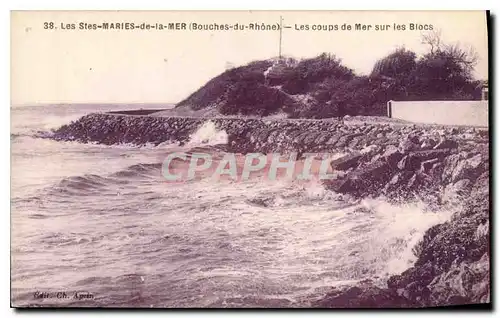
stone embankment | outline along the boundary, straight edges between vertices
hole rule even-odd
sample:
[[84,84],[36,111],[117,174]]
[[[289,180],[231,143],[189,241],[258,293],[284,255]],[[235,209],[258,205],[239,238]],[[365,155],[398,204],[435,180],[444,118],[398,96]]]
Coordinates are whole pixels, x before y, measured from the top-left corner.
[[72,123],[61,127],[49,137],[59,140],[72,140],[86,143],[93,142],[109,145],[123,143],[140,145],[148,143],[157,144],[168,141],[185,142],[189,140],[190,135],[196,131],[203,123],[209,120],[213,122],[217,128],[225,130],[229,137],[229,146],[231,150],[245,153],[259,151],[264,153],[298,151],[302,153],[307,152],[324,152],[330,150],[359,150],[372,145],[383,147],[390,145],[398,145],[404,137],[415,135],[422,139],[423,147],[432,148],[432,143],[438,143],[443,139],[459,140],[461,146],[467,149],[473,148],[478,141],[488,143],[488,131],[469,128],[448,128],[427,126],[378,124],[342,124],[335,120],[294,120],[284,119],[274,120],[242,118],[201,118],[179,117],[129,116],[117,114],[96,113],[87,115]]
[[[489,131],[470,128],[381,124],[345,124],[332,120],[278,120],[231,118],[212,118],[214,125],[228,134],[228,151],[245,153],[252,152],[268,153],[273,152],[285,153],[295,151],[302,153],[315,153],[344,152],[345,156],[332,162],[333,169],[339,171],[338,179],[325,181],[327,187],[339,193],[347,193],[356,197],[383,196],[391,200],[409,200],[418,197],[431,205],[461,207],[448,222],[434,226],[427,231],[423,239],[414,249],[417,259],[416,263],[406,271],[389,279],[386,288],[377,287],[368,281],[353,287],[340,287],[312,305],[322,307],[393,307],[436,306],[490,302],[489,187]],[[114,114],[90,114],[53,132],[49,138],[108,144],[126,143],[139,145],[148,143],[157,144],[170,141],[184,143],[208,119],[200,118],[139,116],[125,116]]]
[[353,287],[338,288],[313,305],[320,307],[411,307],[456,305],[486,303],[490,303],[490,224],[489,219],[490,207],[489,184],[489,144],[477,139],[474,147],[465,146],[456,133],[438,143],[432,142],[427,147],[428,139],[411,136],[403,140],[398,147],[391,145],[378,149],[374,147],[373,153],[354,152],[337,160],[332,163],[334,169],[347,172],[337,180],[328,181],[328,185],[332,190],[357,196],[384,196],[389,199],[400,201],[410,200],[417,197],[437,209],[448,209],[456,210],[450,221],[434,226],[425,232],[424,237],[414,249],[417,260],[414,265],[399,275],[391,276],[387,283],[387,288],[380,288],[368,281]]

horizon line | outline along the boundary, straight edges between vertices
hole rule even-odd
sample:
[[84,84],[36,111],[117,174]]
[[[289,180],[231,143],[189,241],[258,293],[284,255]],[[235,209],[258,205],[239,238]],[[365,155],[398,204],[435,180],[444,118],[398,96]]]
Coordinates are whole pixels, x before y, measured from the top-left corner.
[[90,102],[83,102],[79,101],[77,102],[36,102],[30,103],[30,102],[14,104],[12,102],[10,106],[12,108],[18,107],[35,106],[48,106],[53,105],[51,106],[78,105],[110,105],[108,106],[117,105],[175,105],[179,102],[97,102],[92,101]]

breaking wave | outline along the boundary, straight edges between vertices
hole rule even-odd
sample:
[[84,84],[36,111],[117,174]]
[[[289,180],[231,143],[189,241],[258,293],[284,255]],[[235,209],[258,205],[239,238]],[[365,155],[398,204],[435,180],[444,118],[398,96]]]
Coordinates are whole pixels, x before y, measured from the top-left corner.
[[218,130],[216,126],[213,122],[209,120],[204,123],[201,127],[197,129],[197,131],[190,135],[188,145],[192,146],[201,145],[212,145],[227,144],[228,140],[228,134],[223,130]]
[[[313,180],[307,184],[290,181],[272,181],[258,178],[239,183],[220,183],[207,180],[177,184],[174,188],[161,182],[161,163],[148,164],[135,164],[108,175],[87,174],[64,178],[36,200],[21,203],[29,210],[30,204],[43,207],[44,211],[29,217],[35,222],[50,220],[53,216],[44,210],[58,211],[64,206],[85,215],[75,219],[81,228],[77,231],[64,232],[56,227],[53,234],[49,231],[39,240],[46,248],[67,249],[68,256],[74,254],[74,245],[87,254],[99,249],[92,259],[94,264],[105,262],[135,264],[133,272],[126,273],[111,266],[104,272],[112,279],[126,275],[139,275],[154,288],[158,283],[173,286],[171,291],[162,290],[162,297],[150,303],[155,306],[237,306],[243,304],[253,306],[270,303],[293,305],[323,294],[331,286],[350,284],[369,278],[383,285],[388,276],[406,270],[415,260],[413,248],[432,225],[446,221],[452,213],[444,211],[430,211],[420,201],[397,205],[386,202],[382,198],[361,200],[329,191],[318,181]],[[102,278],[89,268],[89,274],[83,266],[79,274],[59,272],[70,286],[100,288],[94,285],[82,285],[82,281],[98,281]],[[110,221],[89,222],[88,216],[96,213]],[[127,218],[127,228],[115,229],[115,223],[123,217]],[[164,279],[148,273],[159,266],[166,275]],[[102,290],[107,305],[113,304],[113,297]],[[195,297],[190,303],[186,302],[189,297]],[[146,272],[145,259],[149,265]],[[59,199],[62,192],[64,200]]]
[[[13,252],[15,264],[12,275],[13,298],[28,303],[32,301],[32,287],[89,290],[100,296],[92,305],[105,306],[165,306],[169,307],[234,306],[295,306],[316,296],[322,296],[333,286],[371,279],[382,285],[389,275],[400,273],[412,265],[416,258],[413,249],[428,228],[449,219],[453,211],[433,209],[419,201],[395,204],[381,198],[359,200],[350,196],[329,191],[318,179],[305,182],[269,179],[259,175],[243,182],[219,182],[207,179],[169,184],[162,177],[162,161],[167,153],[172,151],[216,153],[219,158],[228,140],[227,133],[208,120],[190,136],[189,142],[183,146],[170,143],[143,147],[128,145],[84,145],[78,143],[26,138],[23,130],[13,132],[17,174],[25,181],[32,174],[40,179],[46,175],[41,191],[25,191],[25,184],[19,184],[12,202]],[[46,119],[43,127],[56,126],[68,118]],[[179,169],[186,165],[184,161],[176,165]],[[96,163],[106,167],[97,170]]]

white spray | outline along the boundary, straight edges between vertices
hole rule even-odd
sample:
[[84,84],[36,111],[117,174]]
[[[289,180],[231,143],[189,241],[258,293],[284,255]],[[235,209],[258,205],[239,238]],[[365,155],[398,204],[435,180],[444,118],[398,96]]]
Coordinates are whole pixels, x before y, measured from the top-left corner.
[[192,146],[197,145],[205,145],[205,146],[221,144],[226,144],[228,141],[228,137],[227,133],[223,130],[218,130],[215,124],[211,121],[206,121],[201,127],[197,129],[197,131],[190,135],[190,139],[189,140],[188,145]]

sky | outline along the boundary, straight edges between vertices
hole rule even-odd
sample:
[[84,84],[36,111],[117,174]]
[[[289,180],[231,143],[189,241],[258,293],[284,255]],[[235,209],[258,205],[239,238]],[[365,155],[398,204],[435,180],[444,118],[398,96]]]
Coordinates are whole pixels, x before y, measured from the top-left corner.
[[[376,61],[401,45],[421,55],[429,48],[420,42],[424,30],[409,30],[410,24],[427,25],[440,32],[443,42],[472,45],[478,53],[479,61],[475,71],[476,79],[487,79],[488,69],[487,27],[485,11],[277,11],[178,12],[158,11],[67,11],[24,11],[11,13],[11,102],[12,106],[57,103],[177,103],[230,66],[240,66],[252,61],[278,56],[279,47],[279,31],[231,30],[79,30],[79,23],[100,24],[105,22],[162,23],[178,22],[204,24],[278,24],[282,15],[283,25],[292,27],[283,29],[282,38],[282,54],[299,58],[313,57],[323,52],[333,53],[342,60],[343,64],[361,74],[369,74]],[[312,30],[313,25],[332,26],[351,25],[351,30]],[[368,30],[354,30],[357,23],[373,26]],[[375,25],[391,25],[388,30],[375,30]],[[405,30],[395,30],[394,24],[405,25]],[[72,23],[77,29],[69,28]],[[51,30],[49,22],[54,22]]]

